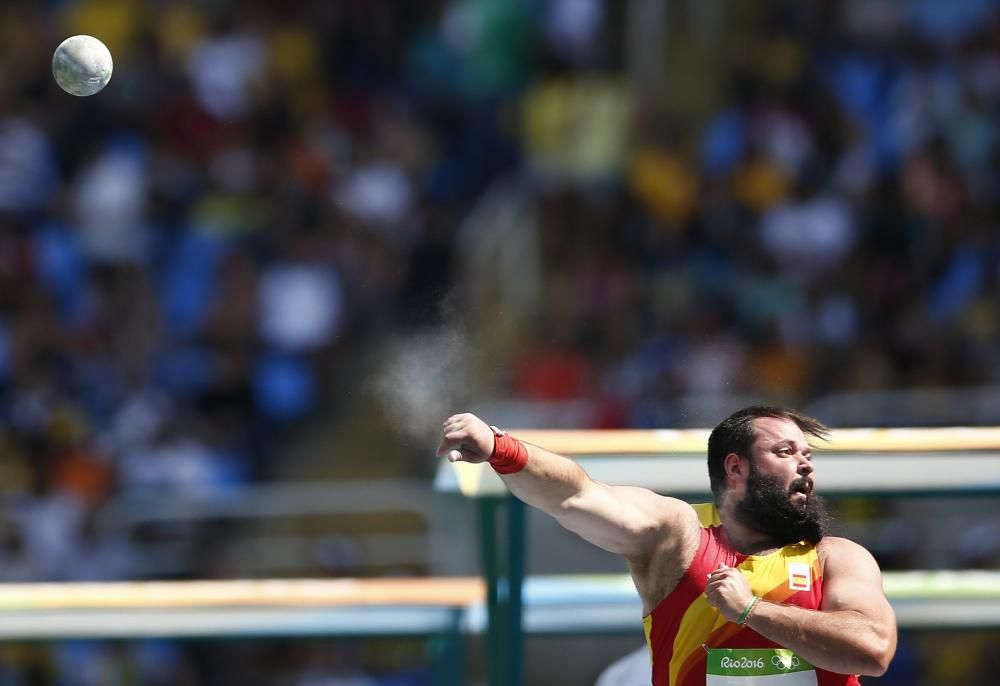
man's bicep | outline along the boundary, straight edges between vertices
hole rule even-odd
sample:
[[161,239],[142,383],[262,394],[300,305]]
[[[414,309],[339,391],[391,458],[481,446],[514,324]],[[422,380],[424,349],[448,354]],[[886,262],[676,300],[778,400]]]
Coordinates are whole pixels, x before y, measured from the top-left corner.
[[895,652],[897,641],[897,628],[895,614],[883,591],[881,573],[876,562],[869,552],[859,545],[845,539],[835,539],[832,546],[828,546],[824,567],[824,583],[821,610],[854,614],[855,620],[844,625],[854,637],[860,640],[869,653],[874,674],[880,674],[885,671]]
[[654,521],[661,529],[678,530],[698,526],[698,517],[693,507],[685,501],[675,498],[661,495],[645,488],[630,486],[608,487],[618,502],[637,511],[637,515]]
[[826,611],[853,610],[882,621],[894,621],[892,609],[884,593],[881,573],[877,563],[870,553],[864,547],[841,538],[827,555],[824,566],[824,584],[822,605],[821,609]]
[[560,521],[567,527],[601,548],[631,557],[641,557],[654,551],[656,547],[684,537],[690,528],[697,528],[697,516],[692,507],[683,501],[657,494],[647,489],[636,487],[612,486],[593,481],[576,501],[569,504]]

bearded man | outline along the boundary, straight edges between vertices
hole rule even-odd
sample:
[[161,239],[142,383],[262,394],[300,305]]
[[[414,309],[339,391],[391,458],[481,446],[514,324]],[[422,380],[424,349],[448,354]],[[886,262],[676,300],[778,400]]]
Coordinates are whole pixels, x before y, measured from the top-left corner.
[[625,558],[643,604],[643,624],[652,662],[652,686],[711,686],[715,683],[751,685],[761,678],[782,686],[859,686],[858,675],[880,676],[886,671],[896,649],[897,631],[894,613],[884,594],[879,566],[869,552],[857,543],[827,534],[828,518],[824,502],[815,492],[816,475],[809,438],[824,438],[829,431],[820,421],[784,407],[754,406],[737,411],[712,430],[708,443],[708,473],[714,502],[694,505],[641,488],[610,486],[592,479],[577,463],[537,446],[523,443],[472,414],[456,414],[444,422],[438,454],[454,462],[489,462],[517,498],[549,515],[591,543]]

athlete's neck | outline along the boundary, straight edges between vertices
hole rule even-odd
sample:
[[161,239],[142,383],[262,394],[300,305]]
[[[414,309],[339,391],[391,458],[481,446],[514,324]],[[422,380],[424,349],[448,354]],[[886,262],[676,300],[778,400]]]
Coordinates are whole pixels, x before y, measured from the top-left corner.
[[732,507],[728,502],[724,502],[719,508],[719,515],[722,526],[722,534],[727,545],[744,555],[755,555],[779,548],[783,545],[765,534],[742,523],[732,512]]
[[757,532],[748,530],[746,535],[732,532],[728,524],[724,523],[721,528],[724,541],[731,548],[744,555],[757,555],[773,551],[781,547],[777,543]]

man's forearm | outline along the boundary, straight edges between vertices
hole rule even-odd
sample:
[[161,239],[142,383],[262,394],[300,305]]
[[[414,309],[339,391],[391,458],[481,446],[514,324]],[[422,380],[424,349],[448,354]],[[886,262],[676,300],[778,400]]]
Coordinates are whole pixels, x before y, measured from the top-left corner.
[[863,614],[851,610],[827,611],[808,610],[800,607],[762,601],[754,608],[746,625],[763,636],[791,650],[817,667],[840,674],[858,674],[878,676],[886,671],[891,655],[892,639]]
[[530,444],[524,444],[528,452],[528,460],[523,469],[515,473],[501,476],[506,486],[514,495],[528,504],[549,514],[558,517],[563,504],[581,492],[588,479],[586,473],[573,461]]

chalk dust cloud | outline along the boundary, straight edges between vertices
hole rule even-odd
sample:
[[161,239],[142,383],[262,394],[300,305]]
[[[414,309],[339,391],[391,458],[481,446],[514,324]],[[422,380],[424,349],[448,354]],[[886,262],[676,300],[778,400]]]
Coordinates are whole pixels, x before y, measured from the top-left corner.
[[418,332],[393,342],[385,350],[371,386],[383,410],[398,432],[408,438],[425,444],[437,442],[442,421],[452,413],[463,410],[466,403],[471,360],[471,344],[461,326],[454,324]]

